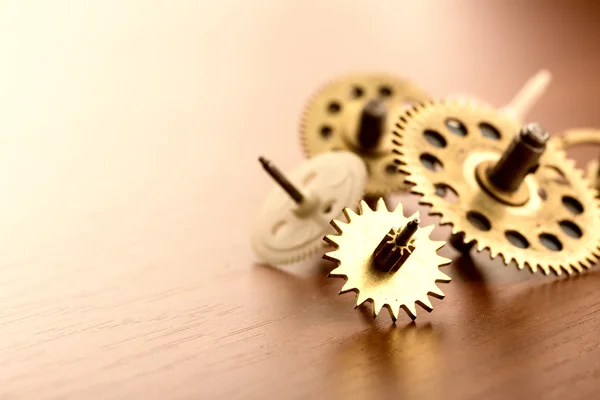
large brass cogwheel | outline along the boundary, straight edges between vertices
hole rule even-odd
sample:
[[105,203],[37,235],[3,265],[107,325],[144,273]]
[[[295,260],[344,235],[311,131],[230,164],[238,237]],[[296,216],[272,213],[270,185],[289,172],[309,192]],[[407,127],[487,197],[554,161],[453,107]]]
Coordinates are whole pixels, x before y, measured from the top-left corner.
[[392,191],[408,190],[403,178],[397,174],[394,166],[389,129],[383,129],[381,138],[376,146],[367,150],[361,147],[357,138],[357,133],[361,112],[370,100],[381,100],[387,111],[386,125],[391,126],[400,112],[413,104],[426,100],[430,97],[422,90],[409,81],[385,74],[356,74],[333,81],[319,90],[307,104],[302,118],[300,130],[302,143],[305,153],[310,157],[327,152],[339,150],[351,151],[362,157],[366,164],[369,176],[365,192],[369,196],[382,195]]
[[[429,238],[434,226],[418,228],[418,213],[408,218],[403,215],[402,206],[400,202],[394,211],[388,211],[384,201],[380,198],[374,211],[362,200],[359,205],[359,215],[346,208],[344,213],[349,223],[333,220],[331,224],[339,235],[327,235],[324,240],[336,249],[327,253],[322,258],[335,262],[338,266],[330,273],[329,277],[340,277],[348,279],[340,293],[357,292],[357,306],[368,300],[373,302],[373,315],[376,316],[383,307],[387,308],[394,322],[398,317],[400,308],[404,309],[412,319],[416,318],[416,303],[431,313],[432,307],[428,295],[442,299],[444,295],[435,282],[450,282],[450,278],[437,268],[448,264],[452,261],[439,255],[435,252],[445,245],[445,241],[434,241]],[[399,246],[393,241],[410,222],[416,225],[411,239],[406,246]],[[378,268],[375,261],[383,259],[384,269]]]
[[420,203],[431,206],[431,214],[441,216],[441,224],[451,224],[453,234],[464,234],[464,242],[476,242],[478,252],[489,248],[492,258],[501,255],[506,264],[514,260],[520,270],[527,265],[533,273],[540,269],[548,275],[551,270],[560,275],[561,269],[570,274],[594,266],[600,255],[600,217],[599,204],[589,183],[552,141],[540,160],[540,165],[536,172],[528,175],[521,187],[520,194],[525,194],[526,203],[516,206],[502,203],[482,189],[476,177],[476,170],[484,163],[495,163],[518,131],[518,125],[491,108],[447,102],[431,102],[418,106],[401,116],[394,130],[397,161],[408,182],[414,185],[412,192],[422,196]]

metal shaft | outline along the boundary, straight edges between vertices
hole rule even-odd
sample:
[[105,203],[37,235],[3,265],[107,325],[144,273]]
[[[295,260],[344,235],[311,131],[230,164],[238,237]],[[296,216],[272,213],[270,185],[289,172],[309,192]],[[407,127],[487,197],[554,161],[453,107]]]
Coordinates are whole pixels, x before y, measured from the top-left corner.
[[489,173],[488,178],[493,185],[500,190],[511,193],[517,190],[527,175],[536,171],[539,165],[539,160],[546,148],[546,144],[549,138],[548,132],[540,125],[536,123],[532,123],[523,126],[519,132],[505,151],[502,156]]
[[304,195],[294,186],[272,162],[261,156],[259,157],[259,161],[265,170],[284,190],[294,201],[298,204],[302,203],[304,199]]
[[419,218],[415,218],[407,223],[407,225],[396,235],[395,242],[397,246],[406,246],[410,240],[417,230],[420,222]]
[[377,146],[385,130],[385,126],[387,114],[387,109],[384,102],[377,99],[373,99],[366,103],[361,113],[358,130],[358,142],[362,149],[371,149]]

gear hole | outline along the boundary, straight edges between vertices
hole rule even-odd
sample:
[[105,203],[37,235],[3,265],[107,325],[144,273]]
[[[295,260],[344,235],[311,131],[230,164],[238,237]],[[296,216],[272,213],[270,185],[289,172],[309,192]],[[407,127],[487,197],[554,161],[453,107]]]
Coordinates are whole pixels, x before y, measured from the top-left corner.
[[279,236],[284,231],[287,224],[287,221],[283,220],[280,220],[272,227],[271,232],[273,236]]
[[453,118],[449,118],[445,120],[445,124],[448,129],[453,133],[457,135],[462,137],[466,136],[468,132],[466,127],[460,120]]
[[322,212],[325,214],[330,214],[332,211],[335,205],[336,201],[334,200],[329,200],[331,201],[327,202],[323,208]]
[[486,122],[483,122],[479,124],[479,128],[482,135],[487,138],[494,140],[499,140],[501,137],[501,135],[497,128],[492,125],[491,124]]
[[583,205],[576,199],[570,196],[563,196],[562,201],[563,205],[572,213],[576,215],[583,213],[584,209]]
[[383,85],[379,87],[379,95],[382,97],[390,97],[393,95],[393,91],[391,87],[387,85]]
[[302,182],[303,186],[307,186],[308,185],[316,178],[317,174],[316,172],[312,171],[311,171],[303,178]]
[[420,160],[423,166],[431,171],[435,172],[439,172],[443,169],[443,165],[439,159],[431,154],[427,153],[423,153],[420,157]]
[[443,148],[447,146],[447,142],[445,138],[438,132],[434,130],[426,129],[423,134],[425,138],[429,143],[438,148]]
[[438,196],[451,203],[457,203],[458,201],[458,195],[456,191],[451,187],[448,185],[441,183],[437,183],[439,184],[435,184],[435,192]]
[[323,125],[320,129],[320,134],[323,139],[328,139],[332,136],[333,130],[331,126],[327,125]]
[[327,107],[327,111],[332,114],[336,114],[340,112],[342,108],[342,107],[340,103],[336,101],[333,101],[329,103]]
[[550,180],[561,185],[566,186],[570,186],[570,183],[563,171],[557,167],[549,165],[545,165],[544,167],[544,171],[549,175]]
[[401,103],[401,112],[405,112],[407,110],[414,108],[417,102],[414,100],[410,98],[405,98]]
[[388,164],[385,168],[385,172],[389,175],[394,175],[398,172],[397,168],[395,164]]
[[364,90],[361,86],[356,85],[352,87],[351,92],[351,97],[354,98],[360,98],[364,95],[365,91]]
[[579,226],[573,222],[568,220],[564,220],[559,222],[559,224],[565,234],[573,238],[578,239],[582,237],[583,233]]
[[548,196],[546,190],[542,188],[539,188],[538,190],[538,194],[540,198],[544,201],[546,201]]
[[562,244],[558,238],[552,234],[547,233],[543,233],[539,235],[539,239],[542,244],[548,249],[552,251],[560,251],[564,248]]
[[471,225],[477,229],[483,231],[487,231],[491,230],[491,222],[482,214],[478,212],[474,211],[469,211],[467,214],[467,218]]
[[530,245],[526,238],[518,232],[513,230],[510,230],[505,232],[505,236],[510,243],[516,247],[523,249],[527,249]]

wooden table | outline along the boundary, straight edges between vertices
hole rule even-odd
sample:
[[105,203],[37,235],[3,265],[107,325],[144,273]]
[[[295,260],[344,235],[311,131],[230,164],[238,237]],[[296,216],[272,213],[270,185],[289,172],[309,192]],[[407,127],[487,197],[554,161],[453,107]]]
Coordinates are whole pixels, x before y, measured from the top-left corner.
[[[437,97],[456,91],[476,94],[494,104],[502,105],[535,70],[547,66],[555,76],[551,88],[530,115],[556,134],[571,127],[600,126],[598,107],[600,52],[597,2],[368,1],[177,1],[29,2],[13,0],[0,4],[0,278],[0,399],[236,399],[365,398],[534,399],[596,398],[600,384],[600,273],[596,270],[573,278],[533,275],[488,259],[486,253],[462,260],[448,246],[442,253],[458,260],[446,269],[454,281],[444,287],[446,300],[434,300],[434,313],[421,312],[415,324],[403,317],[395,326],[385,314],[373,321],[363,307],[353,311],[353,295],[336,296],[343,281],[325,278],[331,265],[317,258],[279,269],[257,263],[249,244],[249,230],[256,211],[272,184],[255,161],[260,153],[271,157],[286,171],[303,160],[297,129],[301,107],[316,88],[339,74],[364,70],[389,71],[415,80]],[[596,153],[589,149],[576,155],[580,161]],[[415,198],[395,197],[412,208]]]

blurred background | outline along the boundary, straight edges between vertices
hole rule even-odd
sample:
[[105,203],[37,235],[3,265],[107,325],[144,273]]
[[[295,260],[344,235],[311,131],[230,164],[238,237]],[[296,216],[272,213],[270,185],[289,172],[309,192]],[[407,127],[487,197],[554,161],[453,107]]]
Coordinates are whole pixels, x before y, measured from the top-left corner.
[[[272,184],[255,162],[259,153],[271,157],[285,171],[303,161],[298,129],[302,109],[315,89],[342,74],[365,71],[387,72],[411,79],[437,97],[454,92],[471,93],[495,105],[502,105],[541,67],[553,72],[552,86],[529,115],[556,135],[569,128],[600,126],[597,97],[600,92],[600,3],[595,1],[361,0],[219,0],[124,0],[84,1],[0,0],[0,222],[0,320],[1,398],[121,398],[126,395],[141,398],[221,395],[241,398],[359,395],[399,390],[408,396],[493,397],[510,393],[494,390],[509,381],[513,395],[537,395],[553,379],[557,382],[565,370],[553,369],[546,377],[533,372],[555,361],[505,357],[513,342],[499,337],[492,349],[469,351],[465,337],[492,334],[493,321],[502,325],[506,297],[535,299],[551,307],[552,293],[523,287],[514,293],[500,284],[527,280],[512,267],[489,270],[491,292],[482,294],[481,276],[448,289],[450,303],[436,303],[435,324],[388,335],[388,319],[372,327],[353,312],[350,298],[337,298],[338,282],[326,282],[321,267],[314,263],[282,276],[257,268],[249,244],[249,228],[255,213]],[[542,326],[525,318],[531,309],[519,307],[505,337]],[[565,366],[569,371],[596,366],[598,358],[592,354]],[[596,381],[588,376],[573,393],[591,393]],[[517,361],[531,367],[525,378],[508,371]],[[565,292],[571,298],[582,292],[577,280]],[[386,369],[371,365],[364,349],[374,349],[374,361]],[[509,378],[484,380],[499,369]],[[412,347],[400,360],[385,356]],[[471,377],[463,373],[473,364],[482,370]],[[521,346],[534,346],[535,337],[520,338]],[[143,339],[162,329],[166,333],[149,342]],[[475,311],[463,318],[460,311],[473,305]],[[466,364],[449,366],[461,356]],[[569,393],[552,386],[553,395]],[[285,371],[287,380],[272,380]],[[493,319],[478,325],[482,315]],[[288,385],[302,386],[291,394]],[[280,371],[283,361],[295,359]],[[597,154],[587,148],[585,158]]]

